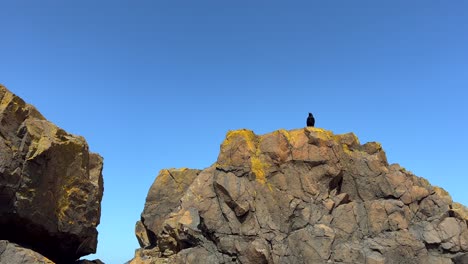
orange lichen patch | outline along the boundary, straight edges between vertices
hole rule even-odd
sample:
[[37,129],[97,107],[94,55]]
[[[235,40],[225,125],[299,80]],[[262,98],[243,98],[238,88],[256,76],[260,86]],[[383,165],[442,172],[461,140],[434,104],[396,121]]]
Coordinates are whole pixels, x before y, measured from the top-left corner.
[[180,224],[187,225],[191,225],[193,221],[193,218],[190,211],[188,210],[184,212],[184,214],[180,217],[179,222]]

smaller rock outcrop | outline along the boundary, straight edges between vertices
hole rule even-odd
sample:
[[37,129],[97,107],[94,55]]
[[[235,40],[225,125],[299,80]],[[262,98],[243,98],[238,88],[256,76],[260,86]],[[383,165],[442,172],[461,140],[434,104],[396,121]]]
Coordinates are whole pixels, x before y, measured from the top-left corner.
[[309,127],[290,131],[281,130],[259,136],[248,130],[229,131],[223,143],[216,163],[204,170],[180,169],[162,170],[149,190],[141,220],[136,223],[136,234],[142,248],[138,249],[131,263],[213,263],[279,263],[284,264],[307,263],[401,263],[410,264],[429,263],[434,264],[465,263],[468,251],[468,216],[466,207],[453,201],[447,192],[440,188],[432,186],[424,179],[416,176],[396,164],[390,165],[380,144],[373,142],[361,144],[353,133],[337,135],[322,129]]
[[0,240],[0,263],[14,263],[31,264],[35,264],[39,263],[44,264],[55,264],[51,260],[34,251],[20,246],[14,243],[4,240]]
[[98,154],[90,153],[89,148],[84,138],[67,133],[47,120],[33,107],[0,85],[0,239],[13,243],[2,242],[6,249],[2,254],[2,260],[15,252],[28,252],[15,244],[36,251],[56,263],[70,263],[85,255],[96,252],[97,244],[97,232],[96,228],[99,223],[101,209],[100,205],[103,193],[103,180],[102,176],[103,160]]

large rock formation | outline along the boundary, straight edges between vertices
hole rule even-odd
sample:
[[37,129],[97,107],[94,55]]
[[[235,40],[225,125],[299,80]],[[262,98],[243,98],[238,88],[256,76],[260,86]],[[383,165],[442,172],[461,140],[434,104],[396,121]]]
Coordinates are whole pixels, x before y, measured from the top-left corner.
[[350,263],[441,263],[466,263],[468,248],[468,213],[465,207],[452,201],[448,193],[440,188],[431,186],[425,179],[417,177],[396,164],[389,165],[380,144],[373,142],[361,145],[354,134],[335,135],[328,131],[316,128],[305,128],[291,131],[280,130],[259,137],[249,130],[230,131],[222,145],[217,162],[206,170],[176,169],[162,170],[149,190],[141,220],[136,225],[136,235],[141,246],[131,263]]
[[[29,248],[38,252],[52,261],[60,263],[72,262],[82,256],[95,252],[97,244],[97,228],[100,218],[100,203],[103,195],[102,158],[97,154],[90,153],[85,139],[68,133],[48,121],[33,107],[0,85],[0,240],[6,240],[0,243],[0,259],[2,263],[16,263],[12,252],[24,252]],[[27,248],[18,250],[19,246]]]

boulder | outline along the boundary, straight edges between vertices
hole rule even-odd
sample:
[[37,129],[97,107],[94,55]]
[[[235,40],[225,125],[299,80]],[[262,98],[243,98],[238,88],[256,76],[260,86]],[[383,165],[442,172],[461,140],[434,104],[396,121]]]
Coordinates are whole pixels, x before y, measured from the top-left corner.
[[46,264],[53,264],[55,263],[38,253],[30,249],[22,247],[14,243],[12,243],[6,240],[0,240],[0,263],[11,264],[35,264],[39,263]]
[[102,176],[103,160],[98,154],[90,153],[89,148],[84,138],[67,133],[44,118],[36,109],[9,91],[4,86],[0,86],[0,239],[9,241],[31,249],[58,263],[69,263],[96,251],[98,234],[96,228],[99,223],[101,209],[100,205],[103,193],[103,180]]
[[453,203],[448,193],[441,189],[430,185],[428,181],[415,175],[396,164],[388,164],[385,153],[380,144],[373,142],[362,144],[353,133],[338,135],[324,129],[309,127],[290,131],[282,130],[259,136],[248,130],[230,131],[221,145],[219,156],[215,164],[203,170],[181,169],[162,170],[150,188],[142,216],[136,227],[136,234],[141,246],[131,263],[363,263],[459,263],[465,259],[468,249],[467,210],[462,204]]

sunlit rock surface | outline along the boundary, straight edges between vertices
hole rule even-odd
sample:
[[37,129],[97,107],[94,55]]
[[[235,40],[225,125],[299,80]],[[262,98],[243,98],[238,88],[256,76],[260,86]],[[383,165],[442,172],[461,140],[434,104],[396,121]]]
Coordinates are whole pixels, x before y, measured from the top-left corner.
[[141,220],[136,225],[136,234],[142,248],[138,249],[131,263],[372,263],[466,263],[468,249],[467,210],[462,204],[453,203],[448,193],[441,189],[430,185],[427,180],[418,177],[396,164],[389,165],[381,145],[374,142],[361,145],[354,134],[335,135],[331,132],[317,128],[306,128],[289,131],[281,130],[259,136],[248,130],[230,131],[222,144],[217,162],[205,170],[179,169],[162,170],[149,190]]
[[103,193],[103,180],[102,176],[103,160],[98,154],[90,153],[85,138],[69,134],[48,121],[33,107],[0,85],[0,239],[9,241],[34,250],[51,260],[60,263],[70,263],[82,256],[95,252],[97,244],[97,232],[96,228],[99,223],[101,209],[100,205]]

